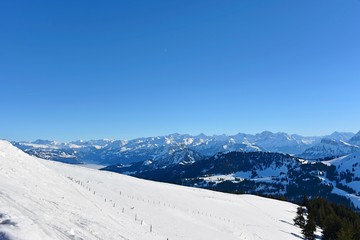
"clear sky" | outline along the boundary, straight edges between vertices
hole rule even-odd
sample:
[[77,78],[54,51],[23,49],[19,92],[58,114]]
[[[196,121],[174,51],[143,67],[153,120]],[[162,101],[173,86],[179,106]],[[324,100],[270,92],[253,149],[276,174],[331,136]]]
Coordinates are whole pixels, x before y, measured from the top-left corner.
[[360,131],[360,0],[233,0],[170,0],[62,1],[58,0],[30,1],[6,0],[0,2],[0,138],[19,140],[52,139],[66,141],[71,140],[104,138],[127,139],[143,136],[157,136],[176,132],[195,134],[234,134],[238,132],[255,133],[265,130],[312,135],[321,135],[336,131]]

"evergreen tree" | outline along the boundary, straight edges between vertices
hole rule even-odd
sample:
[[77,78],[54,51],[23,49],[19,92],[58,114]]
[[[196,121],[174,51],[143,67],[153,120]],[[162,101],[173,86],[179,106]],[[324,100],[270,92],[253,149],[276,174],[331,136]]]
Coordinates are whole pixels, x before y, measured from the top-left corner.
[[360,240],[360,215],[353,210],[347,207],[337,204],[332,203],[326,200],[321,198],[317,198],[311,199],[307,202],[306,198],[304,198],[307,203],[308,207],[309,217],[308,216],[309,221],[303,229],[303,233],[306,239],[312,239],[310,235],[306,237],[307,232],[312,232],[308,230],[311,229],[311,223],[309,227],[310,219],[314,218],[315,224],[319,226],[323,229],[322,234],[323,234],[322,239],[325,240]]
[[315,235],[314,233],[316,229],[315,221],[314,216],[310,211],[307,222],[304,227],[302,231],[303,234],[305,239],[309,240],[313,240],[315,239]]
[[296,217],[293,220],[295,225],[299,226],[302,230],[305,226],[305,224],[304,211],[303,206],[302,208],[301,206],[297,208],[297,213]]

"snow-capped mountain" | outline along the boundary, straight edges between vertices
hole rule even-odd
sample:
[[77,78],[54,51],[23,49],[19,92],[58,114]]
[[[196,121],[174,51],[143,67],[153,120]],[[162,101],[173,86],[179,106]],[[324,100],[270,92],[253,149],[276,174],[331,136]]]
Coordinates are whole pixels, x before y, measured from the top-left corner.
[[347,155],[351,153],[358,152],[360,151],[360,147],[355,145],[352,145],[341,140],[323,139],[322,139],[320,143],[306,150],[301,154],[298,155],[299,157],[312,160],[318,159],[333,158],[342,156]]
[[311,146],[319,141],[319,137],[304,137],[299,135],[283,133],[283,132],[274,133],[267,131],[251,136],[247,136],[247,138],[250,142],[255,144],[259,146],[267,151],[294,154],[300,153],[310,146]]
[[[32,155],[47,159],[70,163],[92,163],[106,165],[111,165],[119,163],[124,164],[167,158],[175,152],[186,149],[192,150],[203,156],[211,156],[219,152],[227,152],[236,151],[253,152],[260,151],[279,152],[291,154],[298,154],[302,153],[307,149],[314,146],[320,142],[322,137],[304,137],[296,134],[276,133],[266,131],[255,135],[241,133],[234,135],[217,135],[209,136],[202,134],[194,136],[187,134],[172,134],[164,136],[141,138],[130,140],[110,140],[106,139],[83,141],[75,141],[68,143],[62,143],[54,141],[42,140],[38,140],[34,142],[14,142],[12,143],[24,151]],[[351,133],[342,133],[336,132],[326,137],[334,140],[345,139],[351,136]]]
[[292,224],[296,211],[297,205],[286,202],[248,195],[235,195],[143,180],[113,173],[89,169],[78,166],[43,160],[29,156],[5,141],[0,141],[0,212],[0,239],[32,240],[53,239],[111,239],[152,240],[225,239],[229,240],[242,239],[297,239],[301,234],[301,229]]
[[355,145],[360,146],[360,130],[358,133],[351,138],[348,142],[351,144]]
[[201,135],[195,136],[175,134],[158,137],[140,138],[128,141],[124,140],[102,140],[76,141],[68,143],[54,144],[54,142],[45,140],[39,144],[39,140],[31,143],[25,142],[12,142],[19,148],[32,155],[47,159],[71,163],[95,163],[104,164],[125,163],[138,162],[146,160],[155,160],[170,156],[175,152],[185,149],[193,150],[202,155],[212,155],[218,152],[239,150],[244,151],[261,151],[261,148],[246,141],[242,142],[236,142],[233,138],[225,136],[210,136]]

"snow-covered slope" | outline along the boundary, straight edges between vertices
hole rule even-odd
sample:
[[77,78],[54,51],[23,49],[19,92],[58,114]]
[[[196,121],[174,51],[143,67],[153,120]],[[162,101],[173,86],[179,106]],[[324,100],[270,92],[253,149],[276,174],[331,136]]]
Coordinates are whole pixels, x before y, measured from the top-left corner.
[[360,152],[355,153],[345,156],[341,157],[328,161],[324,161],[324,163],[333,165],[335,166],[338,173],[339,173],[340,177],[343,176],[343,184],[347,185],[355,190],[356,190],[356,192],[360,193]]
[[334,140],[330,139],[322,139],[320,143],[306,150],[301,154],[298,156],[307,159],[318,159],[343,156],[348,154],[360,151],[360,147],[355,145],[352,145],[343,141]]
[[354,174],[355,177],[360,177],[360,152],[355,153],[351,154],[350,154],[346,156],[340,157],[332,160],[326,161],[323,162],[326,163],[336,166],[338,172],[342,172],[344,171],[351,170]]
[[55,162],[42,160],[29,156],[5,141],[0,141],[0,236],[6,239],[130,239],[138,240],[164,239],[207,239],[298,239],[301,230],[292,224],[297,206],[293,204],[249,195],[232,195],[204,190],[148,181],[138,179],[118,174],[106,172]]
[[357,152],[328,161],[324,161],[325,164],[335,166],[337,172],[339,176],[339,181],[343,186],[347,186],[349,188],[342,190],[335,188],[333,191],[334,193],[348,197],[353,203],[356,207],[360,208],[360,152]]

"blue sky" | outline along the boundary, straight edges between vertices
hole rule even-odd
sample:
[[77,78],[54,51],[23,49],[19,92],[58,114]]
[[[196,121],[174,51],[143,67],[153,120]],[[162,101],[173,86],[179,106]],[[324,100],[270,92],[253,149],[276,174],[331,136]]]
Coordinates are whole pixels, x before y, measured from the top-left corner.
[[162,135],[175,132],[195,134],[234,134],[238,132],[255,133],[265,130],[314,135],[320,135],[338,131],[359,131],[360,125],[360,0],[307,0],[299,1],[279,0],[265,1],[261,0],[227,1],[218,0],[130,1],[20,1],[14,0],[0,2],[0,138],[12,140],[33,140],[38,138],[64,140],[107,138],[128,139],[137,137]]

